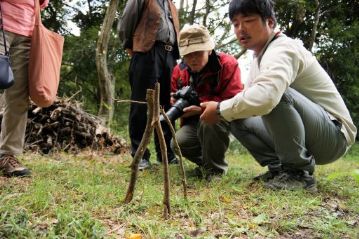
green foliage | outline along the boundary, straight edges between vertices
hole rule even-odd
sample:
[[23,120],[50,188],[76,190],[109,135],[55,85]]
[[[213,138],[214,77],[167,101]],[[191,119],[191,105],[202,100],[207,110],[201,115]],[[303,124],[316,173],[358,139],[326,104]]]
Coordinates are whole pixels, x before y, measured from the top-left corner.
[[[97,114],[99,107],[99,102],[98,81],[95,56],[96,46],[98,36],[106,8],[105,1],[78,1],[76,6],[68,7],[64,7],[68,21],[74,22],[79,29],[79,35],[69,34],[65,35],[65,42],[60,84],[59,91],[60,96],[70,97],[77,93],[74,98],[83,103],[84,108],[93,114]],[[114,26],[109,43],[107,60],[109,69],[112,73],[114,78],[115,94],[115,98],[128,98],[129,94],[129,87],[127,77],[127,72],[129,59],[121,48],[120,43],[116,35],[115,27],[117,23]],[[128,107],[119,107],[115,104],[115,113],[114,122],[121,120],[125,120],[123,116]],[[87,5],[88,11],[83,10],[84,5]],[[115,127],[118,123],[114,123]]]
[[[228,1],[219,0],[221,1],[198,1],[196,7],[194,23],[203,25],[207,27],[215,41],[217,50],[229,53],[235,55],[240,51],[240,47],[237,41],[232,41],[235,39],[228,16]],[[190,18],[191,12],[193,5],[186,5],[180,11],[180,23],[182,27],[186,24],[190,24],[191,19]]]
[[[336,11],[331,14],[336,15],[341,14],[344,19],[334,18],[330,17],[327,22],[331,27],[326,29],[325,34],[328,40],[320,43],[318,53],[320,57],[320,61],[332,78],[338,89],[342,94],[345,101],[351,112],[354,122],[357,127],[359,126],[359,67],[358,69],[359,61],[359,41],[357,36],[359,35],[359,15],[351,15],[352,5],[351,7],[346,9],[336,8]],[[359,3],[357,2],[357,8],[359,8]]]
[[[359,100],[359,41],[357,36],[359,35],[359,15],[356,13],[359,8],[359,2],[355,0],[346,1],[338,0],[323,1],[319,1],[319,22],[317,32],[315,39],[314,51],[322,65],[330,75],[344,99],[352,115],[355,125],[359,127],[359,108],[358,104]],[[292,1],[277,0],[276,2],[278,23],[281,29],[289,36],[301,39],[307,48],[311,40],[316,10],[315,1]]]

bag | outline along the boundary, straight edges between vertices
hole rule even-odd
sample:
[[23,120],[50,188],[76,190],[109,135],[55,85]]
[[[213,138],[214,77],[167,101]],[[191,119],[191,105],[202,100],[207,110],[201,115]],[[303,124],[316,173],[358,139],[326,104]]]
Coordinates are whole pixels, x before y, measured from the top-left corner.
[[13,85],[14,83],[14,78],[12,70],[10,64],[10,60],[8,56],[6,55],[0,55],[0,89],[6,89]]
[[0,20],[1,30],[3,37],[3,42],[5,54],[0,54],[0,89],[6,89],[10,87],[14,84],[14,76],[12,71],[9,57],[9,53],[7,47],[6,39],[5,34],[3,27],[3,19],[1,7],[1,1],[0,3],[0,14],[1,18]]
[[61,66],[64,37],[47,29],[42,25],[40,11],[39,0],[35,0],[35,24],[31,39],[31,43],[29,67],[29,95],[36,105],[42,107],[47,107],[53,104],[56,98],[59,83]]

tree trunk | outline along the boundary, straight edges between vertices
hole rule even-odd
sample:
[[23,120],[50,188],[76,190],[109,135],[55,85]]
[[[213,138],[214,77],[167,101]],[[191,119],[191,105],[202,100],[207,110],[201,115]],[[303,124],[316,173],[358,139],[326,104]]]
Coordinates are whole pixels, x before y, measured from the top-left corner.
[[312,30],[311,34],[311,38],[308,46],[308,50],[311,51],[312,51],[313,45],[314,45],[317,33],[318,23],[319,25],[320,11],[320,4],[319,0],[315,0],[316,8],[315,16]]
[[180,5],[179,10],[183,10],[184,6],[184,0],[180,0]]
[[111,0],[106,12],[104,20],[97,43],[96,50],[96,64],[98,75],[99,84],[100,102],[100,106],[98,114],[102,119],[105,125],[109,125],[113,117],[113,111],[114,85],[115,81],[113,75],[109,72],[107,64],[107,57],[108,45],[110,37],[113,24],[116,16],[117,8],[119,4],[119,0]]
[[195,16],[197,1],[198,0],[193,0],[193,3],[191,12],[189,20],[189,22],[191,25],[194,24]]
[[205,7],[206,10],[204,16],[203,15],[203,20],[202,24],[203,26],[207,26],[207,20],[208,16],[210,13],[211,9],[211,5],[210,0],[206,0]]

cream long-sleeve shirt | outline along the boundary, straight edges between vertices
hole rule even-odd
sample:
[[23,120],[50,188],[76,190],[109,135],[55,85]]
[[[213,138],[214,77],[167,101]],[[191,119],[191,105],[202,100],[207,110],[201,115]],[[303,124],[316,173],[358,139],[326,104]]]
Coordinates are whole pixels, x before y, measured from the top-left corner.
[[341,130],[346,138],[348,145],[352,145],[355,141],[357,130],[352,120],[348,110],[342,98],[331,79],[315,58],[309,51],[305,49],[301,41],[292,39],[282,34],[273,41],[268,41],[266,48],[253,60],[249,74],[249,79],[244,90],[232,98],[221,102],[220,108],[221,114],[227,121],[255,116],[261,116],[270,113],[279,102],[285,91],[290,87],[296,90],[314,102],[322,106],[330,115],[341,121],[343,126]]

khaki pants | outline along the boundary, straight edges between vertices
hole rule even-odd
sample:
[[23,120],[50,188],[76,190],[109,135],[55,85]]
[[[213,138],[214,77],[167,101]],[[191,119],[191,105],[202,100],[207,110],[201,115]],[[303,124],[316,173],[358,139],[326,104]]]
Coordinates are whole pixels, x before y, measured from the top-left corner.
[[[22,153],[24,144],[27,119],[27,115],[29,103],[28,80],[28,72],[29,54],[31,43],[31,38],[9,32],[5,32],[6,36],[7,46],[9,50],[12,69],[14,74],[14,78],[15,82],[14,85],[4,91],[4,105],[0,139],[0,154],[18,154]],[[1,53],[5,53],[2,35],[0,36],[0,49]]]
[[[200,121],[195,121],[184,125],[176,132],[176,138],[180,147],[182,155],[191,161],[202,167],[206,170],[215,173],[224,173],[227,171],[228,165],[225,159],[225,154],[229,145],[229,134],[230,126],[228,122],[222,121],[214,125],[210,125],[203,123]],[[173,141],[172,146],[173,148]]]

